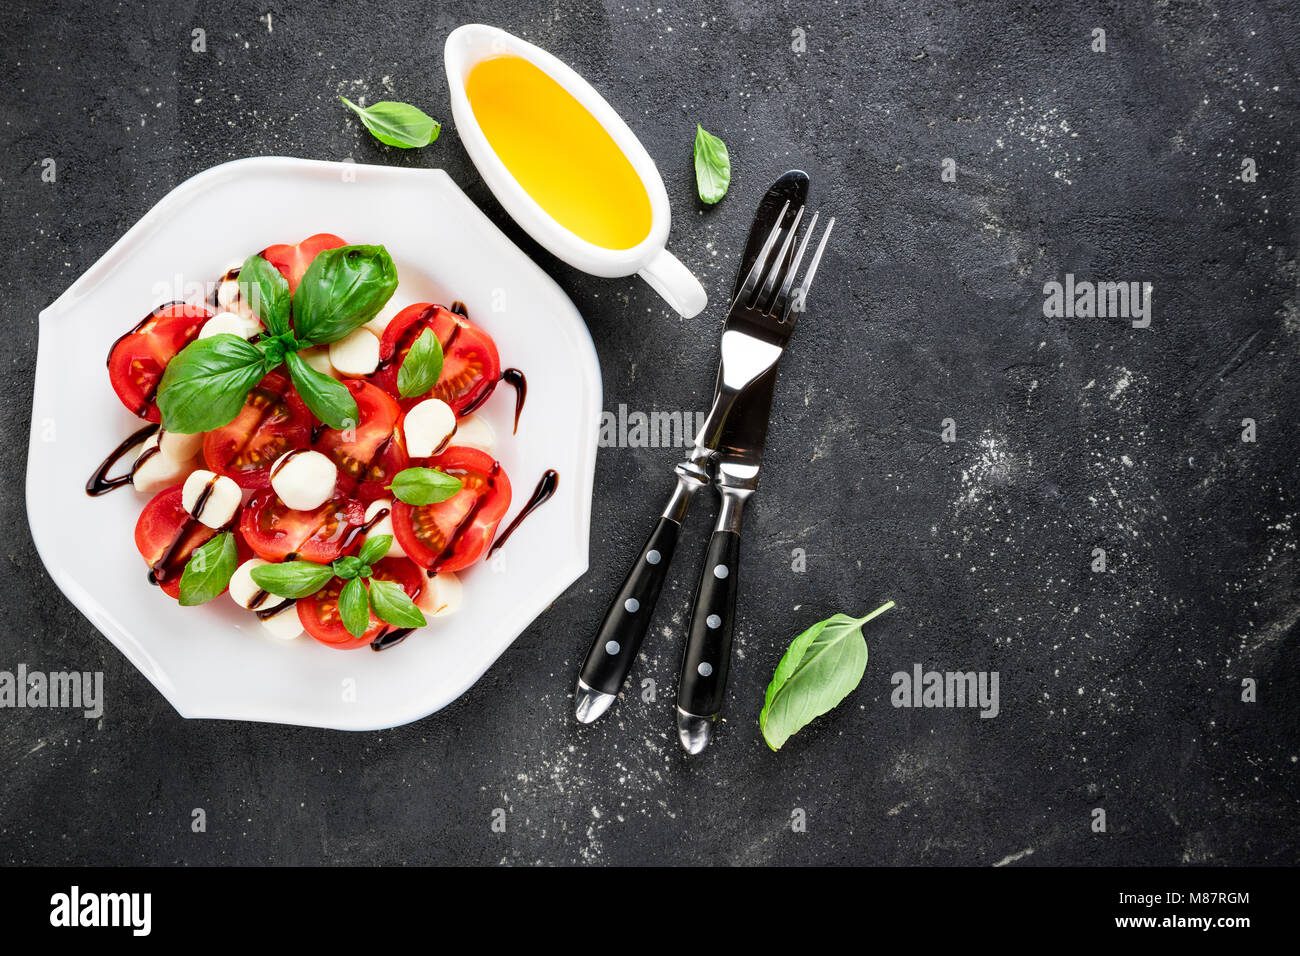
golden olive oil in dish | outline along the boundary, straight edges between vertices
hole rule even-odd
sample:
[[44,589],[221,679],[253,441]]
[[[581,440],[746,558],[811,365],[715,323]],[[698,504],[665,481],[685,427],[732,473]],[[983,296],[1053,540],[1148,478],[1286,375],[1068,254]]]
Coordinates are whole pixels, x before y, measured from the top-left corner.
[[597,119],[554,79],[524,57],[505,55],[484,59],[471,68],[464,87],[476,120],[492,149],[517,182],[549,215],[580,238],[602,248],[621,250],[635,247],[649,235],[652,217],[648,192],[628,159]]

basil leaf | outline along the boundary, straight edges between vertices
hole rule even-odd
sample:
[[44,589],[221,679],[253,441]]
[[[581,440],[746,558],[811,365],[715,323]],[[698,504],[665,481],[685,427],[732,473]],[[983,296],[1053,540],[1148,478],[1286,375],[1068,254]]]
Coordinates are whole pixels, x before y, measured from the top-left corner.
[[358,577],[364,563],[356,556],[344,556],[334,560],[333,569],[336,576],[342,579],[347,580]]
[[369,593],[370,605],[376,616],[386,623],[399,627],[423,627],[427,622],[423,614],[400,585],[392,581],[375,578],[371,580]]
[[705,204],[714,204],[721,200],[726,193],[730,183],[731,169],[728,151],[724,142],[706,131],[697,124],[697,133],[694,145],[694,162],[698,195]]
[[440,376],[444,360],[444,354],[441,344],[431,329],[426,328],[417,338],[407,353],[398,371],[397,384],[400,395],[405,398],[421,395],[431,390],[436,384]]
[[281,563],[261,565],[251,570],[252,581],[266,591],[282,598],[299,599],[309,596],[324,587],[334,576],[334,570],[329,566],[303,560],[295,560]]
[[302,345],[325,344],[339,340],[377,315],[395,291],[398,281],[395,265],[384,247],[377,245],[354,245],[321,251],[312,261],[293,295],[292,305],[295,334]]
[[355,637],[361,637],[370,625],[369,603],[365,586],[359,578],[353,578],[344,585],[338,599],[338,606],[342,622],[347,631]]
[[259,255],[254,255],[247,258],[239,270],[238,281],[241,297],[272,335],[284,335],[290,331],[290,316],[291,294],[287,280],[277,268]]
[[191,342],[168,362],[158,389],[157,403],[161,413],[163,426],[167,431],[190,434],[215,429],[232,421],[242,409],[248,392],[261,380],[266,371],[263,352],[259,348],[236,335],[224,333]]
[[768,687],[759,720],[763,735],[771,750],[776,751],[796,732],[816,718],[838,705],[860,683],[868,658],[868,650],[861,629],[864,624],[894,606],[892,600],[859,620],[840,613],[814,625],[794,639],[779,663]]
[[420,506],[442,502],[452,497],[463,488],[463,481],[434,468],[420,467],[411,467],[398,472],[388,487],[400,501],[411,505]]
[[355,399],[347,388],[339,381],[315,369],[297,352],[288,352],[284,357],[294,386],[302,400],[317,418],[331,428],[339,430],[357,425],[359,412]]
[[341,101],[361,118],[362,122],[374,137],[384,144],[401,148],[414,148],[427,146],[436,140],[440,132],[440,123],[412,105],[400,102],[386,101],[376,103],[369,107],[360,107],[340,95]]
[[393,535],[376,535],[367,537],[359,553],[358,558],[362,564],[369,566],[386,556],[391,547],[393,540]]
[[238,564],[238,555],[234,535],[228,531],[217,535],[193,551],[183,571],[179,587],[179,602],[183,607],[202,604],[218,596],[225,591]]

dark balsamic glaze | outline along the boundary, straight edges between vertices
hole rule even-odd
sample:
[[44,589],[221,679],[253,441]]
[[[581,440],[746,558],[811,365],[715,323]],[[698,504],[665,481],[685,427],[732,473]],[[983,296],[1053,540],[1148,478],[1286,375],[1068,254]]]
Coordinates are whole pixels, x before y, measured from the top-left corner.
[[341,554],[347,554],[359,538],[367,534],[391,512],[387,507],[379,509],[373,517],[348,531],[341,545]]
[[469,312],[464,302],[457,300],[451,303],[449,310],[462,316],[462,317],[469,318]]
[[260,589],[254,593],[247,606],[249,610],[257,610],[269,596],[269,592],[264,589]]
[[[486,493],[478,496],[474,504],[464,516],[447,539],[447,543],[443,551],[435,558],[432,568],[428,570],[428,577],[434,577],[439,566],[452,555],[459,539],[466,528],[472,523],[490,495]],[[494,461],[486,481],[489,490],[494,490],[496,486],[496,478],[500,471],[500,462]]]
[[516,368],[508,368],[502,371],[501,380],[515,389],[516,396],[513,433],[517,434],[520,417],[527,396],[527,381],[523,372]]
[[[214,474],[205,485],[195,502],[193,511],[189,513],[164,552],[150,567],[147,578],[150,584],[158,585],[178,573],[177,565],[181,550],[191,533],[201,525],[199,519],[220,475]],[[216,530],[218,534],[228,530],[234,521]]]
[[487,555],[489,559],[498,549],[502,547],[522,522],[533,512],[553,496],[558,486],[559,473],[553,469],[548,469],[543,474],[530,498],[519,513],[501,534],[496,539],[490,548]]
[[107,474],[127,452],[140,445],[161,428],[159,424],[148,424],[132,434],[114,449],[101,463],[85,485],[86,493],[91,496],[100,496],[116,488],[131,484],[134,473],[142,461],[149,455],[148,451],[138,460],[126,474],[108,479]]
[[324,423],[318,422],[311,427],[310,436],[310,444],[315,445],[323,434],[327,427]]
[[[210,301],[214,307],[222,308],[220,301],[220,291],[223,285],[228,282],[236,281],[241,271],[241,267],[236,266],[225,273],[219,278],[213,291]],[[242,290],[239,290],[230,305],[233,306],[239,302],[242,295]]]
[[255,613],[259,620],[265,621],[291,606],[295,603],[295,599],[284,599],[272,607],[255,610]]
[[275,464],[270,473],[269,478],[272,481],[293,458],[307,451],[309,449],[294,449],[287,453]]
[[382,631],[370,644],[371,649],[377,652],[388,649],[404,641],[415,629],[407,627]]

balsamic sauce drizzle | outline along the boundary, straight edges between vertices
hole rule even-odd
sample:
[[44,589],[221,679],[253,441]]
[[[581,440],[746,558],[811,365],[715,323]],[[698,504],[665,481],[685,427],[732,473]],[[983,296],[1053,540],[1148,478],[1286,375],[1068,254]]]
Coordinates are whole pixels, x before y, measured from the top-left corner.
[[517,434],[520,417],[527,396],[527,381],[523,372],[516,368],[506,368],[501,375],[501,380],[515,389],[516,397],[513,430],[512,434]]
[[553,469],[548,469],[543,474],[530,498],[518,514],[501,534],[496,539],[489,549],[487,554],[488,560],[506,542],[523,521],[528,516],[553,496],[558,486],[559,473]]
[[[116,488],[131,484],[136,470],[152,452],[143,453],[126,474],[112,478],[107,478],[107,472],[129,451],[137,447],[160,429],[160,425],[152,423],[141,428],[122,441],[101,463],[84,486],[88,496],[100,496]],[[151,451],[156,453],[156,446]]]

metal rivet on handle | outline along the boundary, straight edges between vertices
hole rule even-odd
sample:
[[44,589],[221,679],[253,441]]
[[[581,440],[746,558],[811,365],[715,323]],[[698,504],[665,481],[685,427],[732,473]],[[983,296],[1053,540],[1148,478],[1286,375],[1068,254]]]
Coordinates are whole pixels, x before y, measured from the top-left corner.
[[729,570],[727,566],[719,563],[713,570],[715,577],[719,579],[723,579],[727,578],[729,574]]
[[707,662],[703,662],[698,665],[697,671],[702,677],[707,677],[711,675],[713,671],[711,664]]
[[630,613],[636,613],[640,607],[639,601],[635,598],[628,598],[625,603],[625,609]]
[[652,549],[646,553],[645,559],[649,565],[657,565],[661,559],[661,553],[657,550]]
[[720,627],[722,620],[720,616],[716,614],[711,614],[706,619],[706,626],[711,629],[716,629]]
[[606,653],[612,656],[617,655],[621,649],[620,645],[617,641],[611,640],[606,643],[605,648]]

